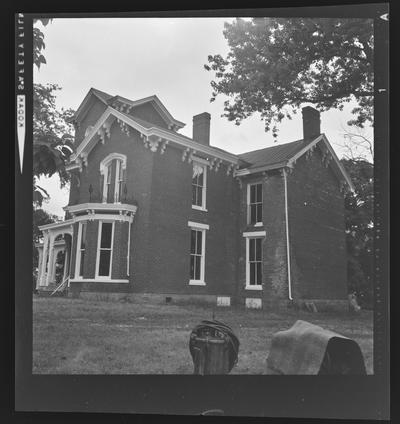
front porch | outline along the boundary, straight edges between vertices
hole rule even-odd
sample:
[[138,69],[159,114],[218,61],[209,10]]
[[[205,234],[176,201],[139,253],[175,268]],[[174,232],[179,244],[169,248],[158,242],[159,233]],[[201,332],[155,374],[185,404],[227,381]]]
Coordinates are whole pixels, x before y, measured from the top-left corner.
[[53,293],[56,289],[60,290],[69,286],[69,270],[71,262],[71,255],[73,231],[72,220],[49,224],[40,227],[43,233],[43,242],[35,244],[39,254],[38,263],[38,270],[36,284],[36,290],[42,293],[49,292]]

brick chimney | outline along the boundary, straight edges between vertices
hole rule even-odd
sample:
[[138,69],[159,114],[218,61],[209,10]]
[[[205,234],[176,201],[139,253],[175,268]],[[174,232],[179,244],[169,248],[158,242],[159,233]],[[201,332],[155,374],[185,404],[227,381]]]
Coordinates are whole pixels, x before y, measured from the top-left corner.
[[193,116],[193,137],[194,141],[198,142],[204,145],[210,145],[210,121],[211,117],[209,113],[203,111],[203,113]]
[[303,140],[309,140],[315,138],[321,133],[320,128],[320,112],[314,108],[309,106],[305,106],[307,107],[302,108],[303,126]]

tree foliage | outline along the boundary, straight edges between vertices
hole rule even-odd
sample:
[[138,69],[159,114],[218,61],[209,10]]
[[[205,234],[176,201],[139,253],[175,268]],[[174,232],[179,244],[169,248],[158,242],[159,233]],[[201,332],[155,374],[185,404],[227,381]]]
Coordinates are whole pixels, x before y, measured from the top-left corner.
[[[33,27],[33,60],[34,66],[35,64],[39,70],[41,65],[42,64],[46,64],[46,60],[41,51],[45,49],[44,36],[43,32],[37,27]],[[48,24],[52,19],[46,19],[34,19],[34,24],[40,21],[44,27]]]
[[341,161],[349,175],[355,187],[355,192],[347,194],[345,200],[345,217],[348,265],[348,280],[349,290],[356,293],[362,303],[372,305],[373,287],[373,238],[374,232],[373,217],[374,207],[373,164],[367,161],[363,160],[342,159]]
[[205,69],[215,72],[215,79],[211,83],[213,91],[211,101],[221,94],[229,97],[224,103],[224,116],[239,125],[242,120],[258,112],[265,124],[266,132],[272,128],[274,137],[277,133],[277,125],[285,117],[290,119],[303,103],[312,103],[321,111],[333,108],[342,109],[345,103],[355,100],[358,104],[352,111],[354,118],[348,124],[362,127],[373,120],[373,21],[365,19],[309,18],[255,18],[249,21],[238,18],[232,23],[225,23],[224,31],[230,50],[225,58],[218,54],[208,56],[208,64],[204,65]]
[[[33,89],[33,172],[34,202],[37,206],[41,206],[44,198],[48,196],[47,192],[37,184],[37,179],[42,176],[49,177],[58,172],[62,188],[68,182],[69,176],[65,169],[65,165],[70,156],[73,151],[73,137],[72,133],[73,129],[68,120],[74,113],[72,109],[64,110],[65,109],[58,110],[56,106],[56,92],[62,88],[56,84],[34,84]],[[34,55],[34,63],[39,70],[42,63],[47,63],[42,52],[45,48],[44,37],[43,33],[36,27],[34,27],[33,47]],[[40,19],[43,25],[47,25],[50,19]]]

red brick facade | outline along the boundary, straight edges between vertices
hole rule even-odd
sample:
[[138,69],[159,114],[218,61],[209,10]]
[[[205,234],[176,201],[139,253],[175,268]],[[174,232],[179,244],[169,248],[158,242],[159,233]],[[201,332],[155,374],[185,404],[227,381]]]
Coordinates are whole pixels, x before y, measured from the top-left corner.
[[[184,147],[170,142],[163,151],[147,149],[139,130],[130,127],[127,135],[115,120],[105,142],[98,141],[87,156],[87,164],[72,170],[69,206],[101,202],[103,178],[100,173],[100,164],[110,153],[118,153],[126,156],[124,203],[137,206],[132,222],[114,220],[111,279],[96,278],[99,226],[101,220],[87,218],[86,253],[83,278],[80,282],[75,272],[77,253],[78,223],[74,222],[70,269],[71,293],[88,291],[108,292],[149,293],[171,295],[212,295],[228,297],[234,302],[244,303],[246,298],[260,298],[263,305],[272,305],[278,301],[288,300],[288,270],[284,176],[280,167],[237,177],[232,170],[233,165],[223,161],[217,166],[207,166],[206,211],[192,208],[192,182],[193,162],[185,157]],[[321,149],[316,148],[311,156],[302,155],[287,174],[287,201],[291,263],[292,295],[294,299],[346,299],[346,269],[343,196],[340,190],[340,182],[329,166],[323,164]],[[191,229],[188,222],[207,225],[205,247],[205,285],[189,285]],[[246,289],[246,239],[243,235],[252,231],[265,232],[262,242],[262,290]],[[262,183],[262,225],[248,225],[248,183]],[[151,103],[145,103],[126,113],[162,128],[169,129],[166,120]],[[94,125],[107,108],[100,100],[95,100],[79,124],[76,134],[77,147],[83,141],[87,125]],[[116,184],[114,175],[110,185]],[[73,216],[67,211],[67,218]]]

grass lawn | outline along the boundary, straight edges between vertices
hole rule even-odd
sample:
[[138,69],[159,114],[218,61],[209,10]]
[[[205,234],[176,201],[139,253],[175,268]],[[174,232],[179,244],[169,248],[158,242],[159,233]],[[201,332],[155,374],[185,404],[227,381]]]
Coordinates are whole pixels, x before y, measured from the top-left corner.
[[188,346],[191,329],[203,319],[212,319],[213,309],[216,318],[232,327],[240,342],[239,361],[230,374],[264,374],[266,367],[265,363],[272,336],[276,331],[287,329],[299,318],[332,330],[357,341],[362,349],[368,373],[373,374],[373,312],[363,311],[358,315],[298,312],[290,310],[280,313],[257,310],[247,310],[240,308],[214,308],[201,305],[185,304],[177,305],[173,304],[125,303],[63,298],[34,298],[33,309],[33,373],[38,374],[193,374],[193,365]]

